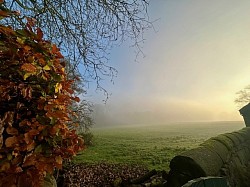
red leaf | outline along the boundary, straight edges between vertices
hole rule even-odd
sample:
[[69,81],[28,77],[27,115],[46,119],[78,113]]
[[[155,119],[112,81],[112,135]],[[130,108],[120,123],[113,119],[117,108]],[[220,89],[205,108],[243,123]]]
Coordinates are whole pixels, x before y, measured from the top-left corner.
[[73,101],[80,102],[80,98],[79,97],[75,97],[71,99],[75,100]]
[[41,29],[39,28],[37,28],[37,32],[38,40],[42,40],[43,36],[43,33]]
[[55,44],[53,44],[52,47],[52,53],[54,53],[54,54],[59,51],[59,50]]

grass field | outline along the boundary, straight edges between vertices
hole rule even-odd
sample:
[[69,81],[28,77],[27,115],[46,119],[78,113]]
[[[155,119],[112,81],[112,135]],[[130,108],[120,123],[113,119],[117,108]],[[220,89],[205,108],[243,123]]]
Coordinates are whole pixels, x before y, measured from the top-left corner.
[[241,129],[244,125],[243,122],[203,122],[199,123],[176,123],[165,125],[152,125],[154,126],[138,125],[118,127],[95,128],[92,130],[94,135],[93,146],[89,147],[78,155],[74,160],[75,163],[96,163],[101,162],[135,164],[143,165],[151,169],[163,170],[168,170],[170,160],[176,155],[182,152],[196,147],[207,139],[222,133],[230,132]]

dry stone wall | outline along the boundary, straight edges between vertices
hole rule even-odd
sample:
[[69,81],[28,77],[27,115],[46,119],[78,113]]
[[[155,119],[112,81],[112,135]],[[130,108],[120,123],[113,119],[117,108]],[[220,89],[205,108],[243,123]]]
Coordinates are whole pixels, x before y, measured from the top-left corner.
[[239,185],[242,181],[246,181],[249,177],[247,176],[249,172],[250,150],[250,127],[247,127],[235,132],[222,134],[216,137],[211,138],[203,143],[199,147],[185,152],[173,158],[170,163],[170,170],[168,180],[168,186],[175,187],[179,187],[183,185],[189,181],[196,178],[212,176],[217,177],[225,177],[231,186],[244,186],[244,184]]

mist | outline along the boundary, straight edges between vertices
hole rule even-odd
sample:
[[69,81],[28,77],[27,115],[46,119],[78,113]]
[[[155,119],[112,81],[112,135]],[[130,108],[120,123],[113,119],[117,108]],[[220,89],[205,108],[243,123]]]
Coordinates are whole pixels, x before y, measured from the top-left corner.
[[114,126],[129,125],[167,125],[174,122],[195,122],[218,121],[240,121],[243,119],[237,111],[231,113],[221,112],[216,112],[216,108],[212,109],[208,109],[202,105],[196,104],[176,102],[168,103],[163,105],[158,103],[145,105],[136,103],[125,103],[116,105],[106,104],[97,104],[93,106],[93,118],[95,122],[96,127]]
[[103,81],[105,89],[111,94],[106,105],[102,102],[105,96],[90,90],[91,100],[94,104],[94,113],[93,115],[97,125],[142,124],[166,124],[172,122],[201,121],[243,121],[238,111],[239,107],[234,103],[236,97],[236,93],[250,83],[250,19],[249,15],[250,1],[243,1],[239,2],[230,0],[226,0],[196,1],[197,0],[183,1],[160,0],[158,1],[151,1],[148,12],[151,20],[157,20],[154,24],[155,30],[152,29],[145,32],[145,39],[143,43],[143,49],[144,55],[140,56],[135,63],[136,55],[128,42],[123,45],[115,47],[110,54],[110,65],[118,70],[118,75],[114,79],[114,84],[107,79]]

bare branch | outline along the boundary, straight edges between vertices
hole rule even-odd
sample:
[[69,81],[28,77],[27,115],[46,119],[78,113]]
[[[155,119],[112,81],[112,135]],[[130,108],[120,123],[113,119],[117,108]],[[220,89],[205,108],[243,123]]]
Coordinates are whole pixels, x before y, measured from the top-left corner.
[[[101,80],[105,76],[110,76],[111,80],[116,76],[117,72],[114,68],[108,65],[108,57],[110,49],[115,46],[120,44],[128,39],[134,41],[133,45],[137,51],[137,52],[142,54],[141,45],[143,42],[143,32],[152,26],[147,14],[148,1],[144,0],[77,0],[73,1],[63,0],[56,1],[44,0],[39,1],[29,0],[12,0],[4,3],[4,6],[13,10],[20,10],[22,15],[23,15],[37,19],[37,26],[43,28],[46,38],[57,44],[61,48],[62,52],[71,63],[73,68],[76,69],[81,67],[80,71],[85,80],[95,80],[97,84],[97,89],[105,90],[102,86]],[[14,27],[19,27],[24,25],[25,19],[17,18],[8,21],[5,23],[11,25]]]

